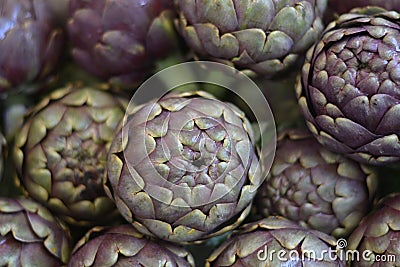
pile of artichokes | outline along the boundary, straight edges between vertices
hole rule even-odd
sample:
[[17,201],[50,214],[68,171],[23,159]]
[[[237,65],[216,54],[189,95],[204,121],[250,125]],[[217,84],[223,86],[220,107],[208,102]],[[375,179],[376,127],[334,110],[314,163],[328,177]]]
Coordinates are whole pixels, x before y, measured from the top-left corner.
[[[250,266],[400,266],[400,169],[400,25],[400,1],[269,0],[0,0],[0,266],[99,266]],[[180,73],[164,75],[175,66],[180,66]],[[269,121],[260,120],[260,115],[272,113]],[[196,71],[188,66],[188,62],[197,64]],[[240,77],[245,77],[248,86],[243,86]]]

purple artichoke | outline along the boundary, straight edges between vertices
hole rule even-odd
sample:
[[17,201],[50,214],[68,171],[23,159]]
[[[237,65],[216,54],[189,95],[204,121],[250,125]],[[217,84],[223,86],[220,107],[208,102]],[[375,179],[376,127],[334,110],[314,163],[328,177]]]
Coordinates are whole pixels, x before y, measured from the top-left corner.
[[244,113],[231,103],[219,101],[211,95],[199,90],[198,92],[174,92],[148,102],[128,112],[124,125],[116,135],[111,146],[108,161],[108,186],[110,193],[122,215],[141,233],[176,243],[187,243],[200,242],[206,239],[226,232],[238,226],[249,213],[257,190],[265,177],[262,173],[254,143],[254,138],[251,126]]
[[301,227],[293,222],[278,216],[272,216],[265,219],[244,225],[239,229],[208,257],[205,267],[217,267],[224,266],[228,267],[255,266],[291,266],[336,267],[342,267],[346,266],[341,252],[338,248],[336,239],[321,232],[314,230],[308,230]]
[[390,10],[400,11],[400,0],[353,0],[349,1],[339,0],[328,0],[328,6],[331,10],[340,14],[349,12],[352,9],[358,7],[373,6],[377,6]]
[[93,1],[79,0],[70,0],[70,16],[68,24],[69,36],[72,42],[72,56],[77,63],[90,73],[102,79],[118,85],[128,86],[136,84],[151,74],[152,68],[156,60],[170,53],[177,41],[173,23],[175,16],[171,0],[145,0],[141,1],[125,0],[97,0]]
[[318,230],[339,238],[348,236],[370,210],[377,186],[377,178],[375,170],[345,157],[331,152],[323,148],[306,130],[291,130],[280,133],[274,162],[269,176],[259,190],[258,197],[256,202],[262,215],[280,215],[298,223],[304,227]]
[[353,251],[358,250],[359,259],[355,258],[347,259],[352,262],[354,267],[363,266],[363,267],[370,266],[378,267],[383,266],[400,266],[400,194],[396,193],[386,197],[381,200],[374,212],[364,219],[351,235],[348,240],[348,244],[347,249]]
[[47,0],[2,0],[0,6],[0,94],[8,92],[17,91],[31,92],[39,88],[54,70],[57,65],[62,51],[63,43],[63,33],[61,28],[58,24],[56,14]]
[[96,227],[90,230],[76,245],[72,253],[71,258],[68,264],[69,267],[86,266],[110,267],[113,266],[144,266],[148,267],[159,266],[194,267],[194,261],[192,255],[183,248],[167,242],[150,240],[139,233],[130,225],[122,225],[112,228],[106,228]]
[[42,206],[28,199],[16,199],[0,198],[0,266],[35,266],[58,267],[68,262],[69,256],[72,246],[71,238],[69,234],[69,230],[62,224],[46,209]]
[[309,128],[321,144],[332,151],[344,154],[361,162],[373,164],[381,164],[400,161],[400,63],[400,14],[394,11],[388,12],[382,9],[372,8],[356,9],[351,13],[340,16],[338,20],[328,25],[321,38],[308,52],[301,76],[297,84],[297,93],[300,105],[304,114]]

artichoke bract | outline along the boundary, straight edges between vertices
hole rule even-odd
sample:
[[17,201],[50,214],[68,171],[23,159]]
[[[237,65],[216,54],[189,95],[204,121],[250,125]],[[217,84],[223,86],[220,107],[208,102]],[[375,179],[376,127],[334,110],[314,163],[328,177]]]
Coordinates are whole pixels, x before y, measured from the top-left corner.
[[103,186],[103,181],[106,176],[107,154],[116,130],[124,115],[128,100],[113,95],[104,87],[85,87],[81,85],[69,85],[64,88],[55,91],[38,104],[32,111],[15,140],[14,159],[18,173],[20,183],[29,195],[36,200],[42,203],[68,223],[91,224],[99,224],[108,220],[118,213],[112,201],[106,195]]
[[145,0],[141,1],[123,0],[98,0],[94,1],[76,0],[70,0],[69,10],[68,32],[72,43],[72,55],[75,61],[87,71],[92,74],[115,85],[126,87],[138,84],[151,74],[155,61],[165,56],[173,50],[177,43],[177,36],[172,21],[176,17],[171,0]]
[[222,102],[203,91],[182,93],[171,93],[147,103],[128,110],[124,125],[116,136],[111,147],[108,162],[109,194],[114,200],[122,215],[139,231],[147,235],[174,242],[181,243],[201,242],[207,238],[223,233],[238,226],[248,214],[257,189],[265,178],[262,174],[254,143],[251,127],[243,112],[231,103]]
[[71,258],[68,264],[69,267],[84,266],[102,267],[121,266],[141,266],[145,267],[164,266],[189,267],[194,265],[194,260],[191,254],[182,247],[167,242],[151,240],[145,237],[134,229],[131,225],[123,225],[111,228],[96,227],[90,230],[76,245],[72,253]]
[[361,9],[355,9],[350,13],[342,15],[338,19],[327,26],[321,38],[307,53],[306,60],[296,87],[297,95],[308,126],[319,142],[332,151],[344,154],[358,161],[371,164],[386,164],[390,162],[396,162],[400,160],[400,123],[399,103],[400,95],[398,83],[400,82],[399,69],[400,56],[398,46],[400,38],[400,14],[394,11],[389,12],[376,7]]
[[4,198],[0,198],[0,266],[43,266],[56,267],[65,265],[68,261],[72,246],[72,241],[68,229],[59,221],[45,208],[41,205],[28,199],[18,198],[19,199]]
[[247,70],[260,74],[264,77],[271,77],[291,67],[316,40],[323,29],[322,16],[326,8],[327,0],[260,0],[256,1],[242,0],[224,0],[210,1],[176,0],[180,16],[177,28],[188,44],[200,58],[214,60],[226,63],[242,70]]
[[331,152],[323,148],[308,131],[297,129],[282,132],[278,138],[277,148],[273,165],[268,177],[259,190],[256,202],[261,214],[265,216],[271,215],[280,215],[298,223],[304,227],[318,230],[338,238],[348,236],[361,220],[371,209],[377,186],[377,178],[376,171],[372,168],[361,164],[345,157]]
[[15,91],[31,92],[39,88],[54,70],[59,60],[63,45],[63,32],[57,21],[56,14],[47,0],[5,0],[0,2],[0,94]]
[[336,0],[328,0],[328,7],[334,11],[340,14],[349,12],[352,9],[358,7],[373,6],[377,6],[390,10],[400,11],[400,1],[398,0],[354,0],[350,1]]
[[315,230],[308,230],[301,227],[293,222],[278,216],[273,216],[244,225],[236,231],[210,255],[206,262],[206,267],[215,266],[299,266],[343,267],[346,266],[342,256],[341,250],[337,248],[337,242],[335,238]]
[[400,252],[399,248],[400,244],[400,209],[400,194],[396,193],[388,196],[381,200],[374,212],[365,218],[349,237],[347,249],[353,251],[357,250],[358,252],[359,258],[349,258],[348,260],[352,262],[352,266],[400,266]]

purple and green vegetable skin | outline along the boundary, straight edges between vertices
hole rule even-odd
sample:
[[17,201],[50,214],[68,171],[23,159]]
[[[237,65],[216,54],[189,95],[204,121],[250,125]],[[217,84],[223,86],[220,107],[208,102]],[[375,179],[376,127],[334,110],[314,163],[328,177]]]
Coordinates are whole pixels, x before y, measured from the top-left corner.
[[265,77],[271,77],[291,67],[317,39],[323,29],[322,16],[326,8],[327,0],[259,0],[255,1],[245,0],[219,0],[215,1],[197,0],[177,0],[176,4],[179,10],[180,17],[177,26],[179,31],[187,43],[200,58],[220,61],[234,66],[239,69],[257,73]]
[[251,126],[244,113],[231,103],[221,102],[208,93],[200,92],[172,93],[129,110],[125,122],[115,137],[108,157],[108,182],[109,194],[114,200],[123,217],[143,234],[177,243],[189,243],[200,242],[210,237],[224,233],[238,226],[250,212],[253,199],[264,178],[256,151]]
[[58,24],[56,14],[47,0],[2,0],[0,6],[0,94],[14,92],[32,92],[41,87],[56,67],[61,55],[63,46],[63,34],[62,29]]
[[15,139],[14,160],[19,178],[19,182],[30,196],[47,207],[58,216],[69,223],[91,225],[105,223],[114,218],[118,212],[113,202],[107,197],[103,187],[103,180],[106,179],[107,154],[118,126],[124,115],[127,104],[127,100],[112,94],[107,87],[87,87],[79,85],[70,85],[55,91],[35,106]]
[[20,266],[22,267],[35,266],[57,267],[65,265],[69,259],[70,252],[72,248],[72,242],[68,229],[55,218],[49,211],[39,204],[31,200],[20,198],[16,199],[4,198],[0,198],[0,266]]
[[279,215],[296,222],[304,227],[318,230],[338,238],[347,237],[371,208],[378,182],[375,169],[329,151],[319,144],[308,131],[300,130],[288,130],[281,133],[278,137],[277,149],[275,155],[275,159],[268,177],[259,190],[256,203],[261,214],[265,216],[272,215]]
[[340,14],[349,12],[352,9],[358,7],[373,6],[377,6],[390,10],[400,11],[400,0],[354,0],[350,1],[340,0],[328,0],[328,6],[331,10]]
[[328,25],[319,41],[308,51],[304,65],[296,87],[298,99],[309,128],[319,142],[332,151],[344,154],[360,162],[372,164],[386,164],[400,161],[400,144],[399,140],[400,132],[400,52],[398,46],[400,39],[400,14],[393,11],[389,12],[379,8],[354,9],[351,13],[340,16],[337,21],[333,22]]
[[177,38],[173,23],[176,14],[173,9],[171,0],[97,0],[93,1],[77,0],[70,0],[69,12],[68,31],[72,46],[72,55],[75,61],[87,71],[97,77],[116,85],[120,85],[126,87],[137,84],[152,74],[152,69],[156,60],[165,56],[176,48]]
[[191,254],[183,248],[170,243],[157,240],[151,240],[145,237],[134,229],[131,225],[123,225],[111,228],[97,227],[90,230],[76,245],[73,251],[67,267],[85,266],[100,267],[125,266],[138,266],[145,267],[164,266],[187,267],[194,267],[194,260]]
[[210,255],[206,262],[206,267],[217,267],[224,266],[228,267],[251,266],[293,266],[316,267],[342,267],[346,266],[345,261],[341,257],[341,253],[336,247],[337,242],[335,238],[318,231],[305,229],[293,222],[283,217],[276,216],[272,216],[261,220],[244,225],[236,231],[221,245]]
[[358,250],[360,255],[366,255],[366,257],[360,257],[360,261],[353,261],[353,266],[376,266],[400,266],[400,194],[396,193],[385,197],[385,198],[380,201],[374,211],[369,216],[365,217],[358,227],[353,232],[349,237],[347,249],[350,250]]

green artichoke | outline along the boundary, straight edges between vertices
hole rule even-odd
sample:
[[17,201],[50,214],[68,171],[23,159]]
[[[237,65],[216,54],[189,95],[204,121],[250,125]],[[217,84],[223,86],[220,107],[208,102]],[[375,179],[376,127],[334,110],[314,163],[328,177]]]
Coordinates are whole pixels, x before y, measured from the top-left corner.
[[357,9],[348,14],[344,14],[326,28],[321,38],[308,52],[301,76],[297,84],[297,94],[301,108],[304,114],[309,128],[321,144],[332,151],[344,154],[358,161],[371,164],[382,164],[400,161],[400,123],[399,101],[400,97],[399,85],[400,81],[399,67],[400,55],[398,47],[400,39],[400,14],[393,11],[389,12],[379,8]]
[[351,251],[358,251],[359,259],[355,258],[349,258],[352,262],[352,266],[400,266],[400,194],[396,193],[387,197],[381,201],[375,211],[365,218],[349,237],[347,249]]
[[318,230],[338,238],[348,236],[366,214],[370,211],[377,186],[377,177],[374,169],[360,164],[352,160],[326,150],[306,130],[289,130],[279,134],[275,159],[268,177],[259,190],[256,202],[261,214],[265,216],[272,215],[280,215],[298,223],[304,227]]
[[337,267],[346,266],[342,256],[341,250],[336,247],[337,243],[336,239],[321,232],[314,230],[308,230],[301,227],[293,222],[278,216],[272,216],[262,220],[243,225],[239,230],[234,232],[229,238],[210,255],[206,262],[206,267],[215,266],[264,266],[268,267],[279,266],[290,266]]
[[191,254],[183,248],[167,242],[151,240],[139,233],[130,225],[122,225],[112,228],[108,228],[96,227],[90,230],[76,245],[72,253],[68,266],[72,267],[81,266],[105,267],[118,266],[139,266],[143,267],[166,266],[187,267],[194,266],[194,260]]
[[124,125],[115,137],[111,147],[108,162],[109,194],[114,200],[122,215],[140,232],[147,235],[174,242],[183,243],[199,242],[205,239],[225,232],[239,225],[249,213],[253,199],[264,178],[254,146],[253,135],[250,124],[244,113],[232,104],[223,102],[204,92],[190,92],[186,93],[171,93],[163,97],[134,108],[128,112]]
[[80,0],[71,0],[69,4],[69,12],[68,31],[72,46],[72,55],[75,61],[87,71],[97,77],[110,82],[110,83],[127,87],[138,84],[151,74],[156,60],[165,56],[177,47],[177,35],[172,21],[176,17],[171,0],[143,0],[139,1],[125,0],[98,0],[94,1]]
[[39,88],[54,70],[59,60],[63,45],[63,32],[61,28],[57,23],[57,19],[56,14],[47,0],[2,0],[0,6],[0,94],[15,91],[31,92]]
[[291,67],[316,40],[323,29],[322,16],[326,8],[327,0],[250,0],[220,0],[212,1],[200,0],[196,1],[190,0],[176,0],[180,16],[177,28],[188,44],[200,58],[209,59],[223,62],[232,65],[241,70],[248,70],[269,77],[273,76]]
[[40,202],[69,223],[92,224],[98,224],[113,218],[113,214],[119,214],[114,204],[106,195],[103,186],[103,181],[106,176],[107,154],[117,127],[123,118],[127,103],[125,99],[114,96],[104,88],[94,88],[75,85],[71,85],[54,92],[46,98],[34,108],[15,140],[14,159],[21,183],[31,197]]
[[49,211],[39,204],[27,199],[21,199],[0,198],[0,266],[19,266],[23,267],[34,266],[59,267],[68,262],[72,244],[68,229],[54,217],[53,217]]

